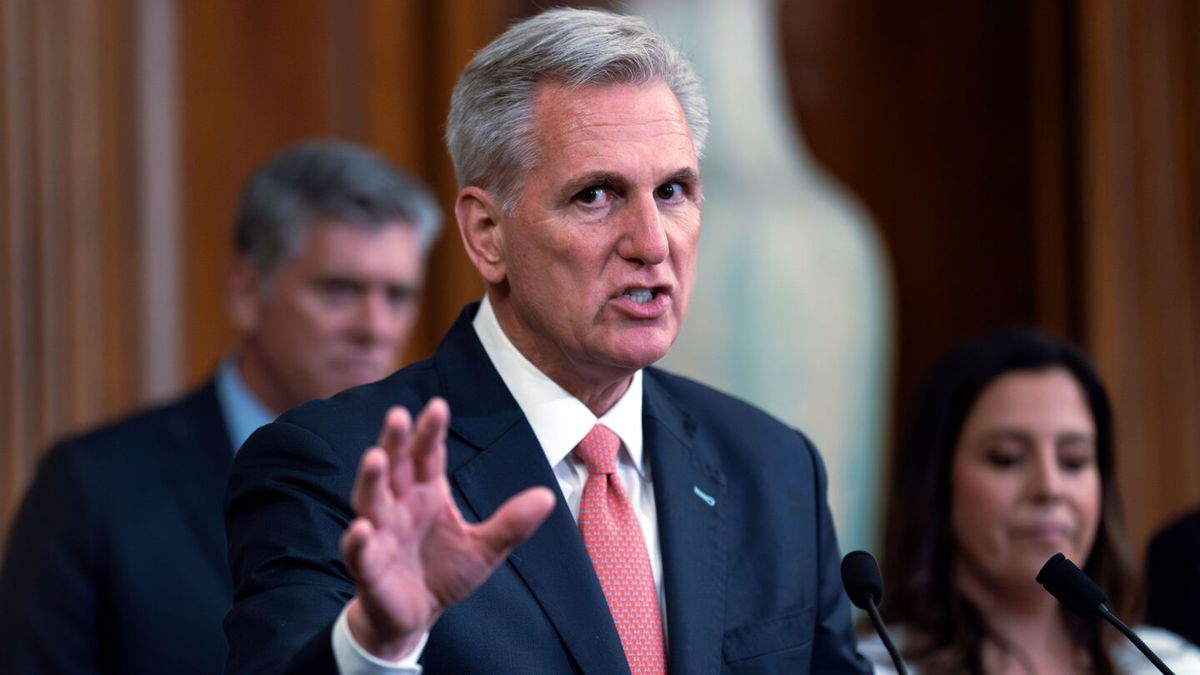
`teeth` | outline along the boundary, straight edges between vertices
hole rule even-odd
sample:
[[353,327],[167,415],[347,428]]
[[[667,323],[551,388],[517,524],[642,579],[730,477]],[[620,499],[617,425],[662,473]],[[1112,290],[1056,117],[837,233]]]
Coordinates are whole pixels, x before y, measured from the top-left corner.
[[654,296],[654,292],[649,289],[629,289],[624,292],[622,296],[629,298],[639,304],[643,304],[652,300]]

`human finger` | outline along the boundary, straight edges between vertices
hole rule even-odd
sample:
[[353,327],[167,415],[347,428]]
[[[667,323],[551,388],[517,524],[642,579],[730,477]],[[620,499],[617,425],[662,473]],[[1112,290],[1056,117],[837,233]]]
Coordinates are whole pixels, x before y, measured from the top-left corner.
[[357,584],[364,579],[366,551],[375,529],[367,518],[356,518],[347,528],[342,535],[339,546],[343,559],[350,574]]
[[494,561],[506,557],[512,549],[530,537],[551,513],[555,505],[555,494],[548,488],[540,486],[527,489],[506,501],[489,519],[479,525],[479,534]]
[[382,448],[374,447],[367,450],[362,457],[351,494],[351,503],[357,516],[368,518],[376,524],[386,523],[390,513],[390,506],[393,500],[388,473],[388,455]]
[[445,400],[439,397],[434,397],[428,403],[418,418],[413,439],[413,480],[417,482],[426,482],[441,478],[445,472],[446,452],[445,442],[450,416],[449,407]]
[[411,451],[413,422],[409,411],[402,406],[393,406],[387,411],[379,438],[379,445],[387,454],[389,462],[388,475],[392,489],[396,496],[403,495],[412,481]]
[[400,406],[391,406],[385,414],[384,421],[377,439],[377,445],[390,452],[393,447],[403,442],[410,432],[412,420],[407,408]]

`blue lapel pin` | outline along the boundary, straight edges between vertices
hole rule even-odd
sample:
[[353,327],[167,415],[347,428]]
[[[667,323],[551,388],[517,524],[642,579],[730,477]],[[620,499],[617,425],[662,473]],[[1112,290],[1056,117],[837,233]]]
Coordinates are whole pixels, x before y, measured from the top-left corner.
[[715,499],[711,496],[702,490],[697,486],[693,486],[694,494],[711,507],[715,506]]

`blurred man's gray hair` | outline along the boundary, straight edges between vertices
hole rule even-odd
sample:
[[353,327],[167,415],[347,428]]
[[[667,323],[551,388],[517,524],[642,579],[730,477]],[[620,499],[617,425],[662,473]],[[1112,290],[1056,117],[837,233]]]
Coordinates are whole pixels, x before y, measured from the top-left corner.
[[244,188],[234,225],[235,249],[252,260],[261,275],[269,278],[280,262],[296,252],[309,228],[327,221],[343,222],[370,229],[396,224],[417,228],[423,253],[428,252],[441,227],[441,213],[431,192],[420,181],[391,165],[377,154],[357,145],[342,141],[309,141],[287,147],[272,158],[251,177]]
[[641,18],[596,10],[563,8],[546,11],[516,24],[477,54],[464,71],[453,91],[446,137],[460,189],[473,184],[498,197],[503,210],[510,212],[522,183],[536,160],[536,146],[531,134],[534,100],[540,84],[550,81],[568,87],[614,84],[641,84],[660,80],[666,83],[682,107],[698,157],[702,156],[708,129],[708,111],[701,85],[689,61]]

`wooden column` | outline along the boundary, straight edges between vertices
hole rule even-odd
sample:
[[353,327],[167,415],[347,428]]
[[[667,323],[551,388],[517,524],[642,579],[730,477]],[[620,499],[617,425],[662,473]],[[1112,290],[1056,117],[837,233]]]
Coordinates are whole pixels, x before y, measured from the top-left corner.
[[139,395],[138,223],[133,195],[135,140],[131,74],[134,12],[125,0],[0,0],[0,209],[0,417],[0,534],[5,531],[41,452],[52,439],[108,419],[133,404]]
[[1200,204],[1197,193],[1200,182],[1200,60],[1200,8],[1194,2],[1161,0],[1134,2],[1088,0],[1079,4],[1081,75],[1083,246],[1085,253],[1085,306],[1088,343],[1115,398],[1119,471],[1136,550],[1139,556],[1149,534],[1167,519],[1189,508],[1200,507]]

